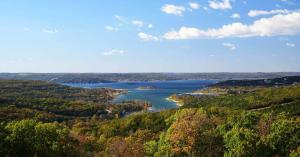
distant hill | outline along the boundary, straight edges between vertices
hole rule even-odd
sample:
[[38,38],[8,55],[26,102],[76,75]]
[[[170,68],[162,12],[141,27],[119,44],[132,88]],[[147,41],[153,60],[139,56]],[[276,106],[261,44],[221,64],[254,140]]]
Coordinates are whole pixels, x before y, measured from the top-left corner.
[[300,83],[300,76],[288,76],[284,77],[271,79],[267,79],[249,80],[229,80],[221,82],[211,85],[212,86],[222,87],[227,86],[268,86],[285,85],[289,85],[297,83]]
[[289,76],[300,76],[300,72],[292,72],[290,73],[0,73],[0,79],[29,80],[38,80],[50,82],[61,83],[96,83],[119,82],[142,81],[152,81],[173,80],[204,79],[232,80],[251,79],[270,79]]

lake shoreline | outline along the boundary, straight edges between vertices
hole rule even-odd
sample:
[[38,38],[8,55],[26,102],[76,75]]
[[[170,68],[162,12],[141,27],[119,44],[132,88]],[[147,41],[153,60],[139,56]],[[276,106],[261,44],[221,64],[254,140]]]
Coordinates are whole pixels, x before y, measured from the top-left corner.
[[109,88],[113,89],[117,91],[114,96],[114,99],[110,102],[115,103],[131,100],[142,100],[147,101],[153,106],[147,110],[151,111],[149,112],[154,112],[164,110],[172,109],[180,107],[184,105],[183,102],[173,99],[167,98],[175,94],[179,94],[190,93],[197,90],[204,88],[212,84],[216,83],[216,81],[208,80],[184,80],[176,81],[172,81],[154,82],[145,82],[123,83],[120,82],[116,83],[92,84],[69,84],[67,85],[72,86],[92,89],[95,88]]
[[172,98],[170,97],[172,96],[168,97],[167,96],[166,100],[172,102],[173,102],[179,107],[181,107],[185,105],[179,101]]

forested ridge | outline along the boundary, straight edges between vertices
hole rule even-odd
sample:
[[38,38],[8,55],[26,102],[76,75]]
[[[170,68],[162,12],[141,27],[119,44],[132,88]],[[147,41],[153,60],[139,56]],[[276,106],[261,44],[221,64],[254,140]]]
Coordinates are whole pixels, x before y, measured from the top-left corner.
[[38,81],[5,80],[1,80],[0,83],[0,119],[5,121],[8,120],[31,118],[33,117],[39,120],[51,122],[56,121],[60,122],[77,118],[88,118],[94,116],[103,119],[111,119],[124,113],[128,112],[141,111],[145,107],[143,103],[133,102],[125,102],[119,105],[111,105],[110,101],[117,95],[122,93],[125,91],[102,88],[92,89],[77,88],[65,86],[57,84]]
[[[58,156],[83,157],[87,156],[138,157],[142,156],[169,157],[183,156],[200,157],[218,157],[222,156],[231,157],[268,157],[287,156],[296,157],[300,156],[300,84],[295,84],[263,87],[259,86],[243,86],[237,87],[227,86],[222,89],[224,93],[212,96],[201,97],[189,95],[178,97],[184,104],[182,108],[152,113],[145,113],[135,114],[123,117],[119,115],[122,110],[141,111],[143,107],[139,104],[131,103],[120,105],[113,105],[108,103],[110,99],[110,89],[100,89],[92,90],[76,88],[36,81],[0,81],[0,155],[6,157],[51,157]],[[109,109],[115,113],[107,113],[106,109]]]
[[117,82],[121,82],[144,81],[153,81],[174,80],[190,80],[213,79],[224,80],[239,79],[269,79],[282,77],[289,76],[299,76],[300,74],[299,72],[289,72],[267,73],[228,73],[225,72],[221,73],[0,73],[0,79],[13,80],[11,79],[18,80],[37,80],[50,82],[63,83],[98,83]]

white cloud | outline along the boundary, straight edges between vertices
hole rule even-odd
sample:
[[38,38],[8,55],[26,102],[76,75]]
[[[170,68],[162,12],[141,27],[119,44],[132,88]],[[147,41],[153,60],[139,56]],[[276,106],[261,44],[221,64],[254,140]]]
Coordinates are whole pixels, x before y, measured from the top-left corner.
[[231,19],[232,18],[238,19],[241,18],[240,15],[241,14],[235,13],[231,15]]
[[115,15],[115,19],[118,21],[123,23],[124,21],[125,23],[125,18],[123,16]]
[[42,32],[50,34],[54,34],[59,32],[58,31],[57,29],[51,29],[45,28],[41,30],[43,31]]
[[153,28],[153,24],[149,24],[148,27],[149,28]]
[[267,15],[283,14],[288,14],[294,12],[300,12],[298,11],[292,11],[284,9],[279,9],[275,10],[271,10],[269,11],[261,10],[251,10],[249,11],[248,16],[253,17]]
[[183,12],[186,10],[185,7],[181,6],[178,6],[170,4],[168,4],[164,5],[161,9],[162,11],[168,14],[171,14],[179,16],[183,16]]
[[144,22],[139,20],[134,20],[133,19],[132,24],[137,26],[139,27],[142,27],[144,24]]
[[236,46],[234,44],[230,43],[223,43],[222,45],[225,47],[229,48],[231,50],[236,50]]
[[287,46],[292,48],[296,46],[294,43],[286,43],[286,47]]
[[110,26],[106,26],[105,29],[111,31],[118,31],[119,29],[115,27]]
[[207,38],[217,38],[240,37],[253,37],[258,36],[263,37],[268,36],[291,35],[296,35],[300,33],[300,13],[290,13],[292,14],[280,15],[276,15],[270,18],[263,18],[256,21],[252,25],[248,25],[241,23],[234,23],[222,26],[222,27],[217,29],[211,28],[207,30],[203,30],[196,28],[186,27],[182,27],[177,31],[172,31],[168,32],[163,35],[164,38],[170,40],[188,39]]
[[223,10],[228,9],[232,9],[232,7],[230,3],[230,0],[223,0],[222,2],[214,0],[213,1],[209,1],[209,6],[214,9],[219,9]]
[[125,51],[123,50],[119,50],[113,49],[108,51],[107,51],[103,53],[103,55],[108,56],[120,55],[124,55],[125,53]]
[[144,41],[159,41],[160,40],[159,37],[158,37],[148,34],[141,32],[139,33],[138,34],[139,38],[143,40]]
[[191,8],[192,9],[196,10],[200,8],[200,5],[198,3],[194,2],[190,2],[189,5]]
[[205,32],[196,28],[182,27],[181,27],[179,31],[172,31],[168,32],[163,35],[164,38],[170,40],[189,39],[194,39],[198,38],[203,37],[205,36]]

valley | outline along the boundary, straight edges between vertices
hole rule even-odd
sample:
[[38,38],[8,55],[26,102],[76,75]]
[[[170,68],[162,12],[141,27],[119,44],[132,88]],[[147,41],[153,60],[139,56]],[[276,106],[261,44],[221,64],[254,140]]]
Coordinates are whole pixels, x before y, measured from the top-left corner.
[[[290,77],[266,80],[267,85],[263,84],[256,80],[245,80],[247,84],[232,80],[207,84],[201,89],[185,92],[171,96],[174,101],[180,102],[179,106],[154,112],[148,112],[152,105],[145,101],[130,100],[112,104],[112,100],[127,93],[127,91],[101,87],[88,88],[72,87],[48,82],[38,81],[4,80],[0,81],[0,147],[0,153],[12,156],[30,156],[34,155],[41,156],[110,156],[122,156],[126,157],[137,156],[200,156],[204,154],[208,156],[220,156],[234,154],[241,156],[250,156],[257,154],[264,156],[283,156],[297,154],[300,143],[300,86],[297,78],[293,76],[291,84]],[[271,83],[277,80],[285,80],[286,83]],[[34,141],[44,141],[48,142],[36,145]],[[130,87],[134,90],[141,85],[134,83],[136,87]]]

